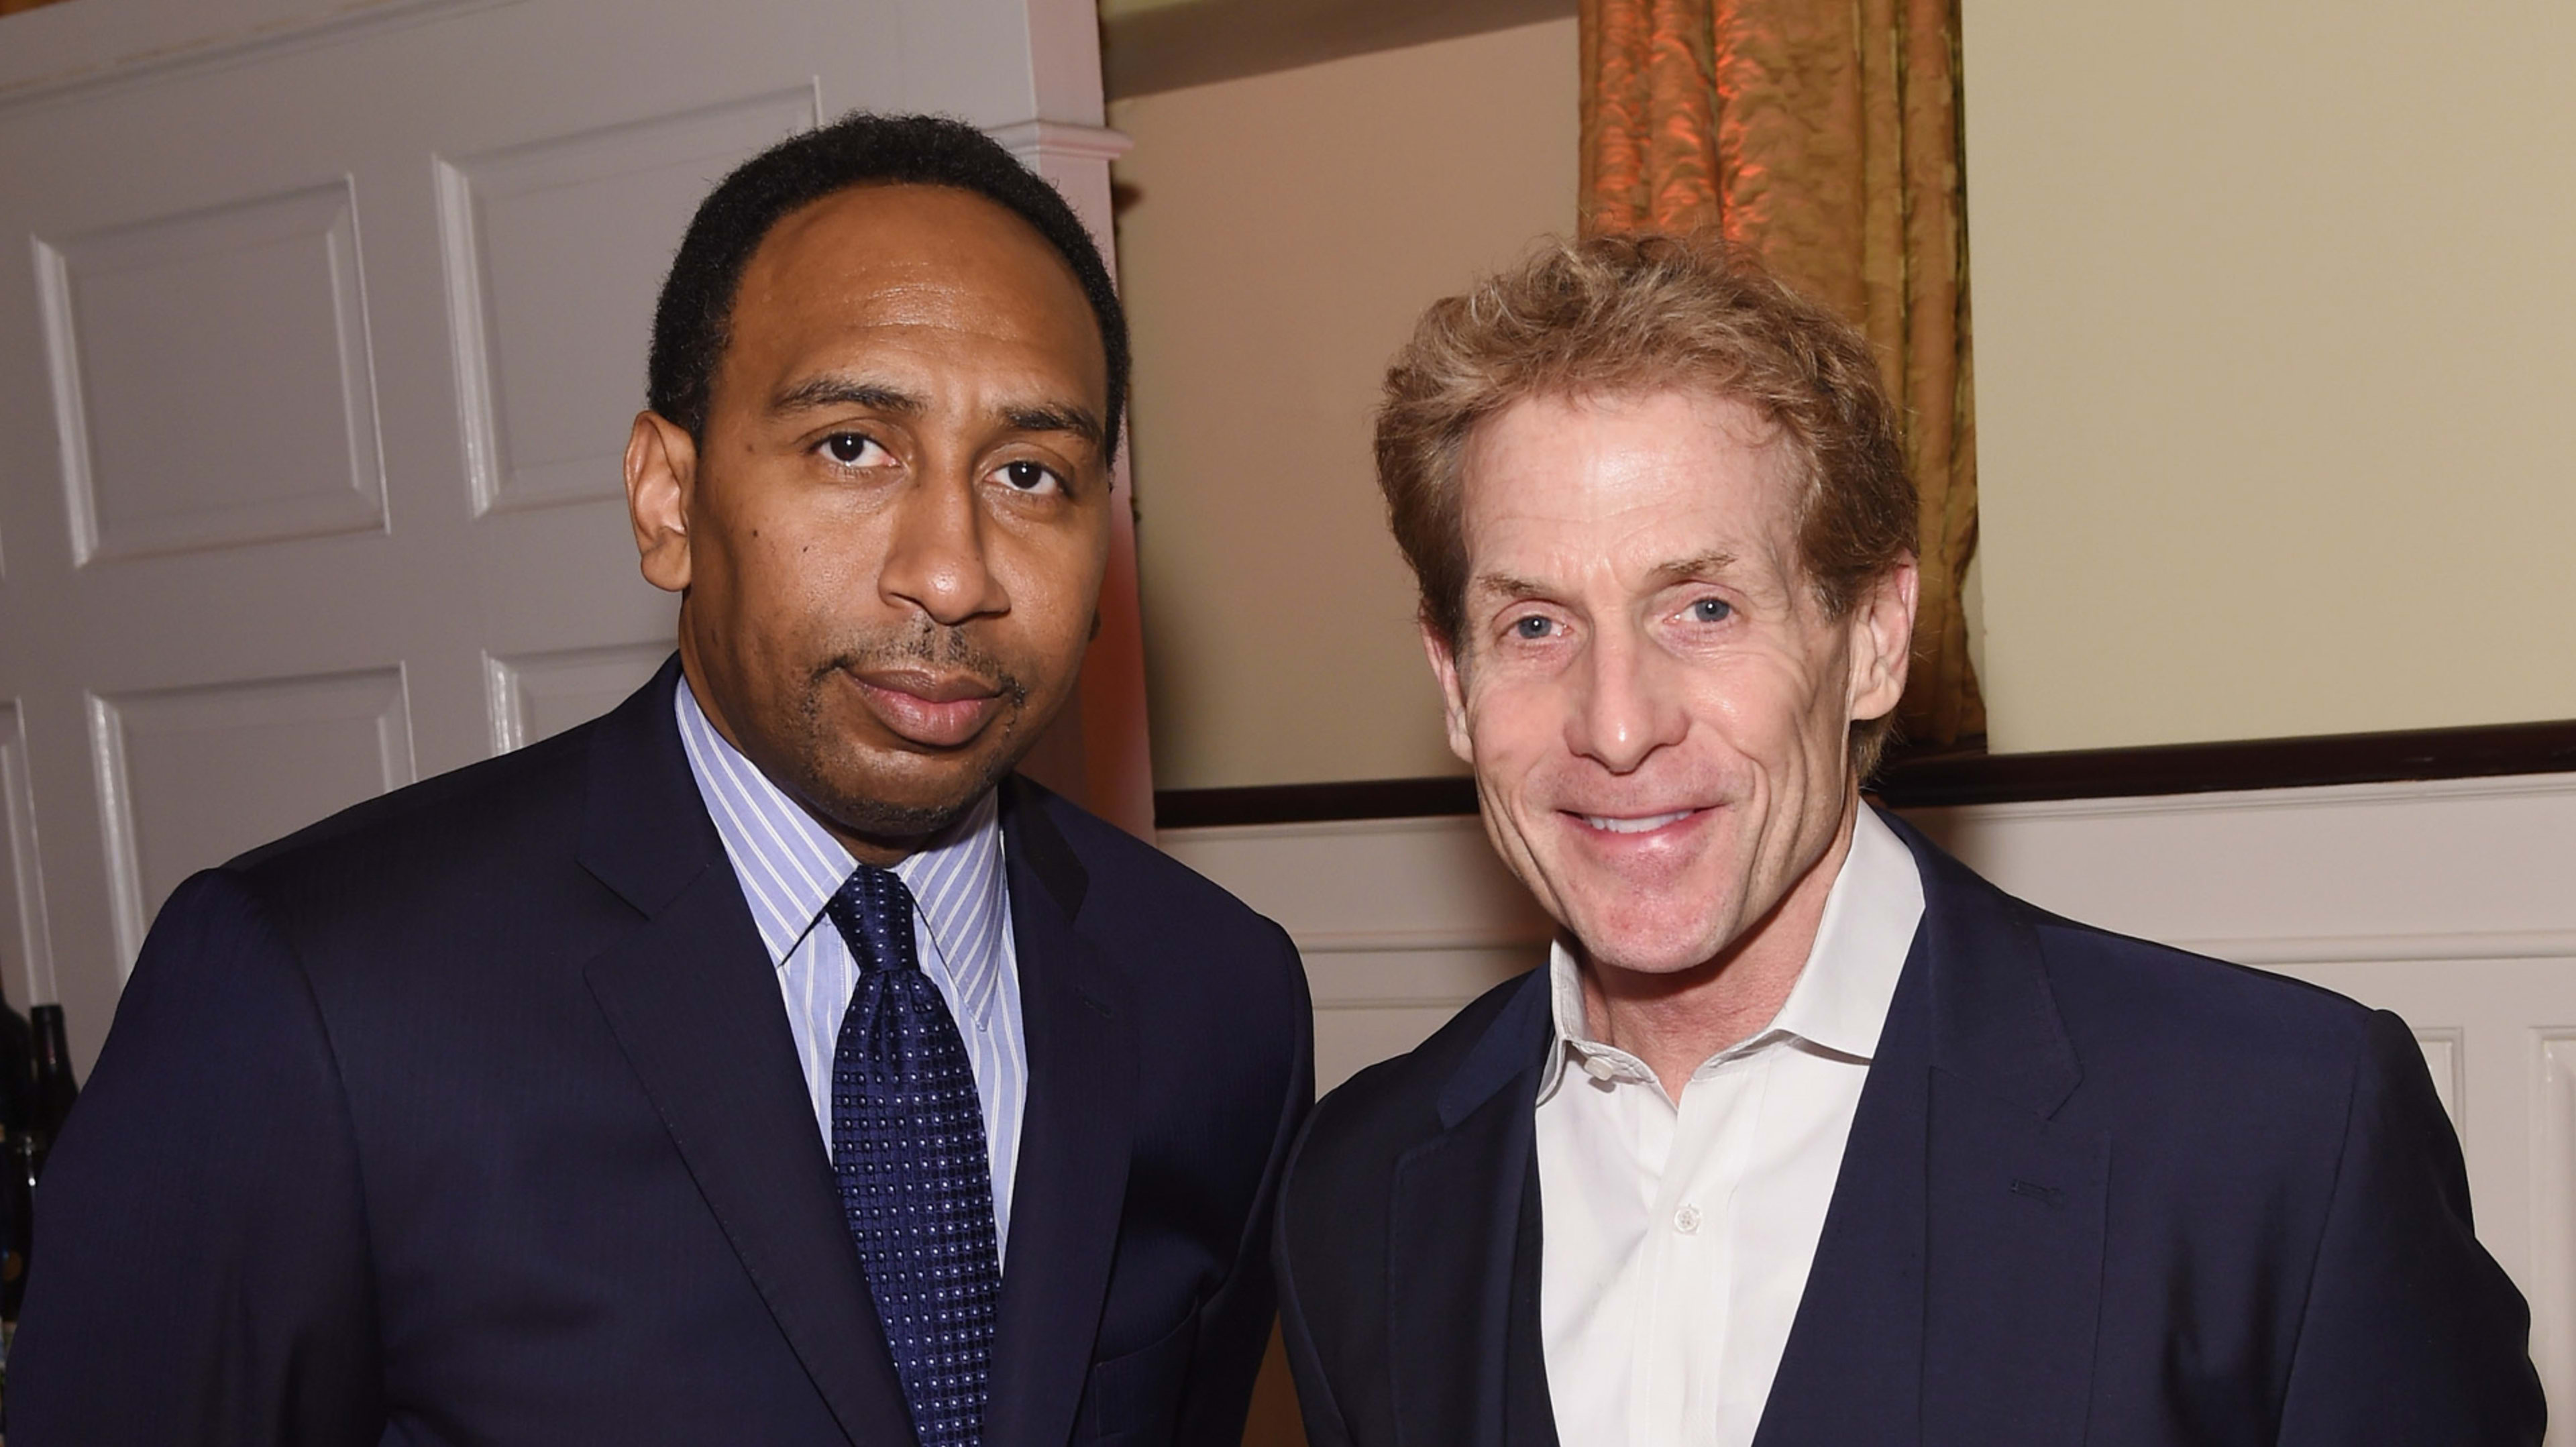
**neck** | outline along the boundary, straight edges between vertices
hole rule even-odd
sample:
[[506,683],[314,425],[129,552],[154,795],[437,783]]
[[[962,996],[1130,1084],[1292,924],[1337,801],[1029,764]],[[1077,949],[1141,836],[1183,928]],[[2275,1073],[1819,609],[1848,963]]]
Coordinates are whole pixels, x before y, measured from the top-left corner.
[[1851,847],[1858,806],[1856,792],[1847,796],[1840,823],[1827,849],[1798,875],[1774,907],[1710,959],[1683,971],[1650,973],[1603,965],[1576,946],[1587,1032],[1602,1042],[1635,1056],[1653,1072],[1668,1097],[1677,1103],[1693,1073],[1712,1056],[1759,1033],[1777,1017],[1805,967],[1819,931],[1826,902]]

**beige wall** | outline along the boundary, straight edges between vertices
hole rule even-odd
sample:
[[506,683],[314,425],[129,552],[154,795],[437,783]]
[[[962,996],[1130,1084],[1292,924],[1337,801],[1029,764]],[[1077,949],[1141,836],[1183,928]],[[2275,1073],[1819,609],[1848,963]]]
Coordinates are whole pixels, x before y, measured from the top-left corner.
[[2576,226],[2576,10],[2554,0],[2411,8],[2295,0],[2177,0],[2155,5],[2069,5],[2060,0],[1965,0],[1967,143],[1975,295],[1985,667],[1994,747],[2010,751],[2576,717],[2576,427],[2576,288],[2568,236]]
[[[1975,605],[1994,748],[2020,751],[2576,717],[2576,426],[2576,267],[2576,89],[2560,83],[2576,44],[2576,11],[2555,0],[2409,10],[2294,0],[2183,0],[2160,6],[2070,6],[2052,0],[1964,0],[1982,525]],[[1168,789],[1452,771],[1409,625],[1410,585],[1383,534],[1367,461],[1367,415],[1381,366],[1421,305],[1573,220],[1577,36],[1562,22],[1128,101],[1111,118],[1138,143],[1121,175],[1139,193],[1121,221],[1122,263],[1137,330],[1136,447],[1157,782]]]
[[1133,193],[1118,223],[1122,279],[1135,333],[1134,463],[1157,787],[1181,788],[1418,775],[1457,769],[1440,738],[1437,704],[1412,626],[1412,584],[1385,532],[1369,458],[1369,418],[1384,365],[1424,305],[1515,257],[1533,236],[1572,227],[1577,170],[1577,35],[1570,19],[1119,102],[1109,120],[1135,141],[1117,176]]

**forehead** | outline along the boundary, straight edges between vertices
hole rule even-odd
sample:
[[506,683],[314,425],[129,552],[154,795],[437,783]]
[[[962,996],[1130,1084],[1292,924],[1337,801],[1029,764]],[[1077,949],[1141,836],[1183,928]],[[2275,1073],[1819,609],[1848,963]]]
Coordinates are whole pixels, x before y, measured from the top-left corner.
[[1549,556],[1588,567],[1606,563],[1651,566],[1716,550],[1786,563],[1794,548],[1797,467],[1777,427],[1747,404],[1703,391],[1678,390],[1591,397],[1538,396],[1517,401],[1475,430],[1460,461],[1461,521],[1476,572],[1509,560],[1516,568]]
[[839,191],[791,212],[774,226],[746,264],[728,321],[728,363],[737,355],[774,361],[860,339],[925,347],[953,347],[961,341],[1017,352],[1071,372],[1095,398],[1105,391],[1106,362],[1096,320],[1070,264],[1022,218],[979,194],[944,186],[874,185]]

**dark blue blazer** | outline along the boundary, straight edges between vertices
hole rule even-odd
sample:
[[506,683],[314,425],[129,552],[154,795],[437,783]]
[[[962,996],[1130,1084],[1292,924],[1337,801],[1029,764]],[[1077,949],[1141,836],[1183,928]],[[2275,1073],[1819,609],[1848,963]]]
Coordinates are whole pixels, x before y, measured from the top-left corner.
[[[202,1444],[902,1444],[914,1440],[792,1044],[773,969],[681,752],[672,667],[604,720],[364,805],[181,886],[161,913],[39,1193],[36,1260],[9,1374],[13,1447]],[[1266,1232],[1284,1156],[1311,1098],[1310,1016],[1299,962],[1285,934],[1204,880],[1034,785],[1011,780],[1001,809],[1030,1071],[985,1443],[1237,1443],[1272,1315]]]
[[[1815,1260],[1756,1439],[1760,1447],[1866,1447],[1870,1444],[2538,1444],[2544,1420],[2521,1297],[2474,1237],[2458,1144],[2403,1022],[2319,989],[2076,925],[2004,895],[1894,819],[1918,859],[1927,905],[1859,1104]],[[1531,1128],[1539,1069],[1552,1033],[1544,970],[1492,990],[1410,1056],[1365,1071],[1319,1106],[1291,1163],[1276,1244],[1284,1336],[1316,1447],[1524,1447],[1556,1441],[1537,1326],[1541,1223]]]

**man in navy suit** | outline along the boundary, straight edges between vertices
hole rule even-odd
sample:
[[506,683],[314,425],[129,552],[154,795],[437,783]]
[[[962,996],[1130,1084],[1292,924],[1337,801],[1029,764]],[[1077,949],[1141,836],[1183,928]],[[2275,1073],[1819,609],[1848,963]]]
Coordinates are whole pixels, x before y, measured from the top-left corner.
[[984,136],[956,122],[858,115],[747,162],[700,207],[666,282],[625,473],[645,576],[681,596],[678,658],[608,717],[513,754],[400,791],[188,881],[162,911],[41,1193],[40,1252],[12,1365],[11,1435],[23,1444],[346,1443],[1235,1443],[1273,1312],[1266,1233],[1286,1151],[1311,1096],[1309,1017],[1296,953],[1280,930],[1142,844],[1010,772],[1072,692],[1105,568],[1128,348],[1108,273],[1064,201]]
[[1390,372],[1376,449],[1396,534],[1422,585],[1422,632],[1495,846],[1562,927],[1549,964],[1482,997],[1412,1054],[1365,1071],[1319,1105],[1290,1164],[1276,1244],[1284,1333],[1313,1443],[1419,1447],[1788,1447],[1792,1444],[2538,1443],[2544,1422],[2522,1299],[2474,1237],[2460,1151],[2406,1027],[2327,992],[2062,921],[2001,893],[1858,795],[1904,687],[1916,604],[1915,499],[1872,351],[1850,328],[1716,249],[1668,238],[1602,239],[1560,247],[1431,310]]

